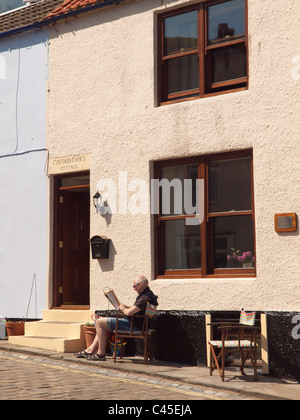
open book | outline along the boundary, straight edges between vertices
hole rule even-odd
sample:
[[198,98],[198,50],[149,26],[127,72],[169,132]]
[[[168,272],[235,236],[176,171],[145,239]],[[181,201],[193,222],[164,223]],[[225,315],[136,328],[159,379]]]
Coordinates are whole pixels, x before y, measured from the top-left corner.
[[104,294],[106,297],[115,308],[116,309],[118,310],[119,308],[120,303],[114,291],[115,290],[109,290],[108,292],[104,292]]

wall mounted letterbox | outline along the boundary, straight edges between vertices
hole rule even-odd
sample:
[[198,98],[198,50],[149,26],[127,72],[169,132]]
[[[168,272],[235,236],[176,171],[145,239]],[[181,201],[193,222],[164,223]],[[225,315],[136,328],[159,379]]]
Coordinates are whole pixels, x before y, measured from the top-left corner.
[[92,256],[93,259],[108,259],[109,257],[109,251],[110,239],[107,238],[103,236],[102,237],[98,236],[95,236],[90,239],[91,244]]

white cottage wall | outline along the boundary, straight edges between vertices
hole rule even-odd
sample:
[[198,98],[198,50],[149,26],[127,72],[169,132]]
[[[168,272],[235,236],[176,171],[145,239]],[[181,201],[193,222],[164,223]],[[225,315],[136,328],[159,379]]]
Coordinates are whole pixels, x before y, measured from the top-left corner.
[[150,208],[147,215],[115,214],[108,220],[96,213],[91,203],[91,237],[96,234],[104,235],[112,239],[111,257],[109,261],[91,261],[91,309],[107,309],[107,302],[103,296],[103,287],[109,286],[115,289],[122,302],[129,304],[136,297],[130,283],[135,275],[141,273],[149,277],[153,291],[159,295],[160,308],[167,310],[238,310],[242,307],[259,310],[299,310],[300,291],[297,286],[300,276],[299,230],[292,234],[276,234],[274,227],[274,214],[280,212],[300,212],[299,187],[299,148],[300,82],[295,75],[294,57],[299,54],[299,27],[300,7],[297,1],[248,0],[249,60],[249,90],[164,106],[157,106],[157,38],[156,13],[189,3],[185,1],[173,1],[165,2],[148,0],[140,2],[131,1],[55,25],[51,33],[50,67],[51,83],[49,95],[49,140],[50,156],[54,157],[82,153],[92,153],[91,192],[95,191],[99,180],[109,177],[118,185],[119,171],[127,171],[128,179],[142,178],[149,185],[153,161],[164,159],[247,149],[253,149],[257,271],[256,278],[221,278],[158,280],[154,278],[153,230]]

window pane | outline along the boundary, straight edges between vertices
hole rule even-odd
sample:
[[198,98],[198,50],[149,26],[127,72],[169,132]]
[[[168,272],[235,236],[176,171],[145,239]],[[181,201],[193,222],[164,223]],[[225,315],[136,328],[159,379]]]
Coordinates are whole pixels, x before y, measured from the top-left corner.
[[[161,176],[160,207],[160,215],[171,215],[194,214],[193,207],[196,206],[196,180],[198,177],[198,165],[192,164],[185,165],[165,167],[161,168]],[[163,178],[166,181],[162,181]],[[196,214],[196,207],[195,211]]]
[[243,37],[245,33],[245,12],[244,8],[245,4],[245,0],[233,0],[214,5],[208,7],[208,44],[210,45],[215,44],[229,40],[237,39]]
[[165,269],[194,269],[201,268],[201,249],[200,226],[190,226],[185,224],[185,220],[174,220],[165,222]]
[[89,185],[89,175],[82,175],[84,176],[80,176],[68,177],[62,178],[61,182],[61,186],[64,187],[74,186],[85,185]]
[[188,49],[197,48],[197,35],[198,31],[197,24],[197,10],[188,12],[164,19],[164,55],[167,55]]
[[251,157],[245,157],[243,158],[215,161],[210,162],[209,167],[209,213],[248,210],[252,210],[251,179]]
[[[225,217],[216,217],[213,222],[214,242],[214,268],[243,268],[246,262],[248,262],[250,267],[254,267],[254,250],[253,227],[253,223],[252,216],[229,216]],[[240,251],[237,253],[234,251]]]
[[238,46],[223,48],[215,50],[211,52],[211,79],[212,83],[215,83],[233,80],[247,76],[246,63],[246,47],[243,45],[238,45]]
[[199,88],[199,70],[198,55],[196,54],[186,56],[172,59],[168,60],[166,64],[167,66],[168,88],[168,94],[186,91]]

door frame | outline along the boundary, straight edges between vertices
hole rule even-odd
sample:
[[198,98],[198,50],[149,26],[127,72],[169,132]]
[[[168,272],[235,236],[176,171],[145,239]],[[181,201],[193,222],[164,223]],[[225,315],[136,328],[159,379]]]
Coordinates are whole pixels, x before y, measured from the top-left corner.
[[62,253],[59,247],[60,236],[62,229],[61,223],[62,223],[61,219],[59,216],[59,200],[61,181],[64,178],[80,176],[90,176],[90,171],[86,171],[82,172],[72,172],[54,175],[53,186],[54,184],[53,205],[53,243],[52,247],[53,257],[53,264],[52,287],[52,302],[51,309],[88,309],[91,307],[88,305],[63,305],[61,301],[60,287],[62,286],[62,271],[63,267],[62,260]]

